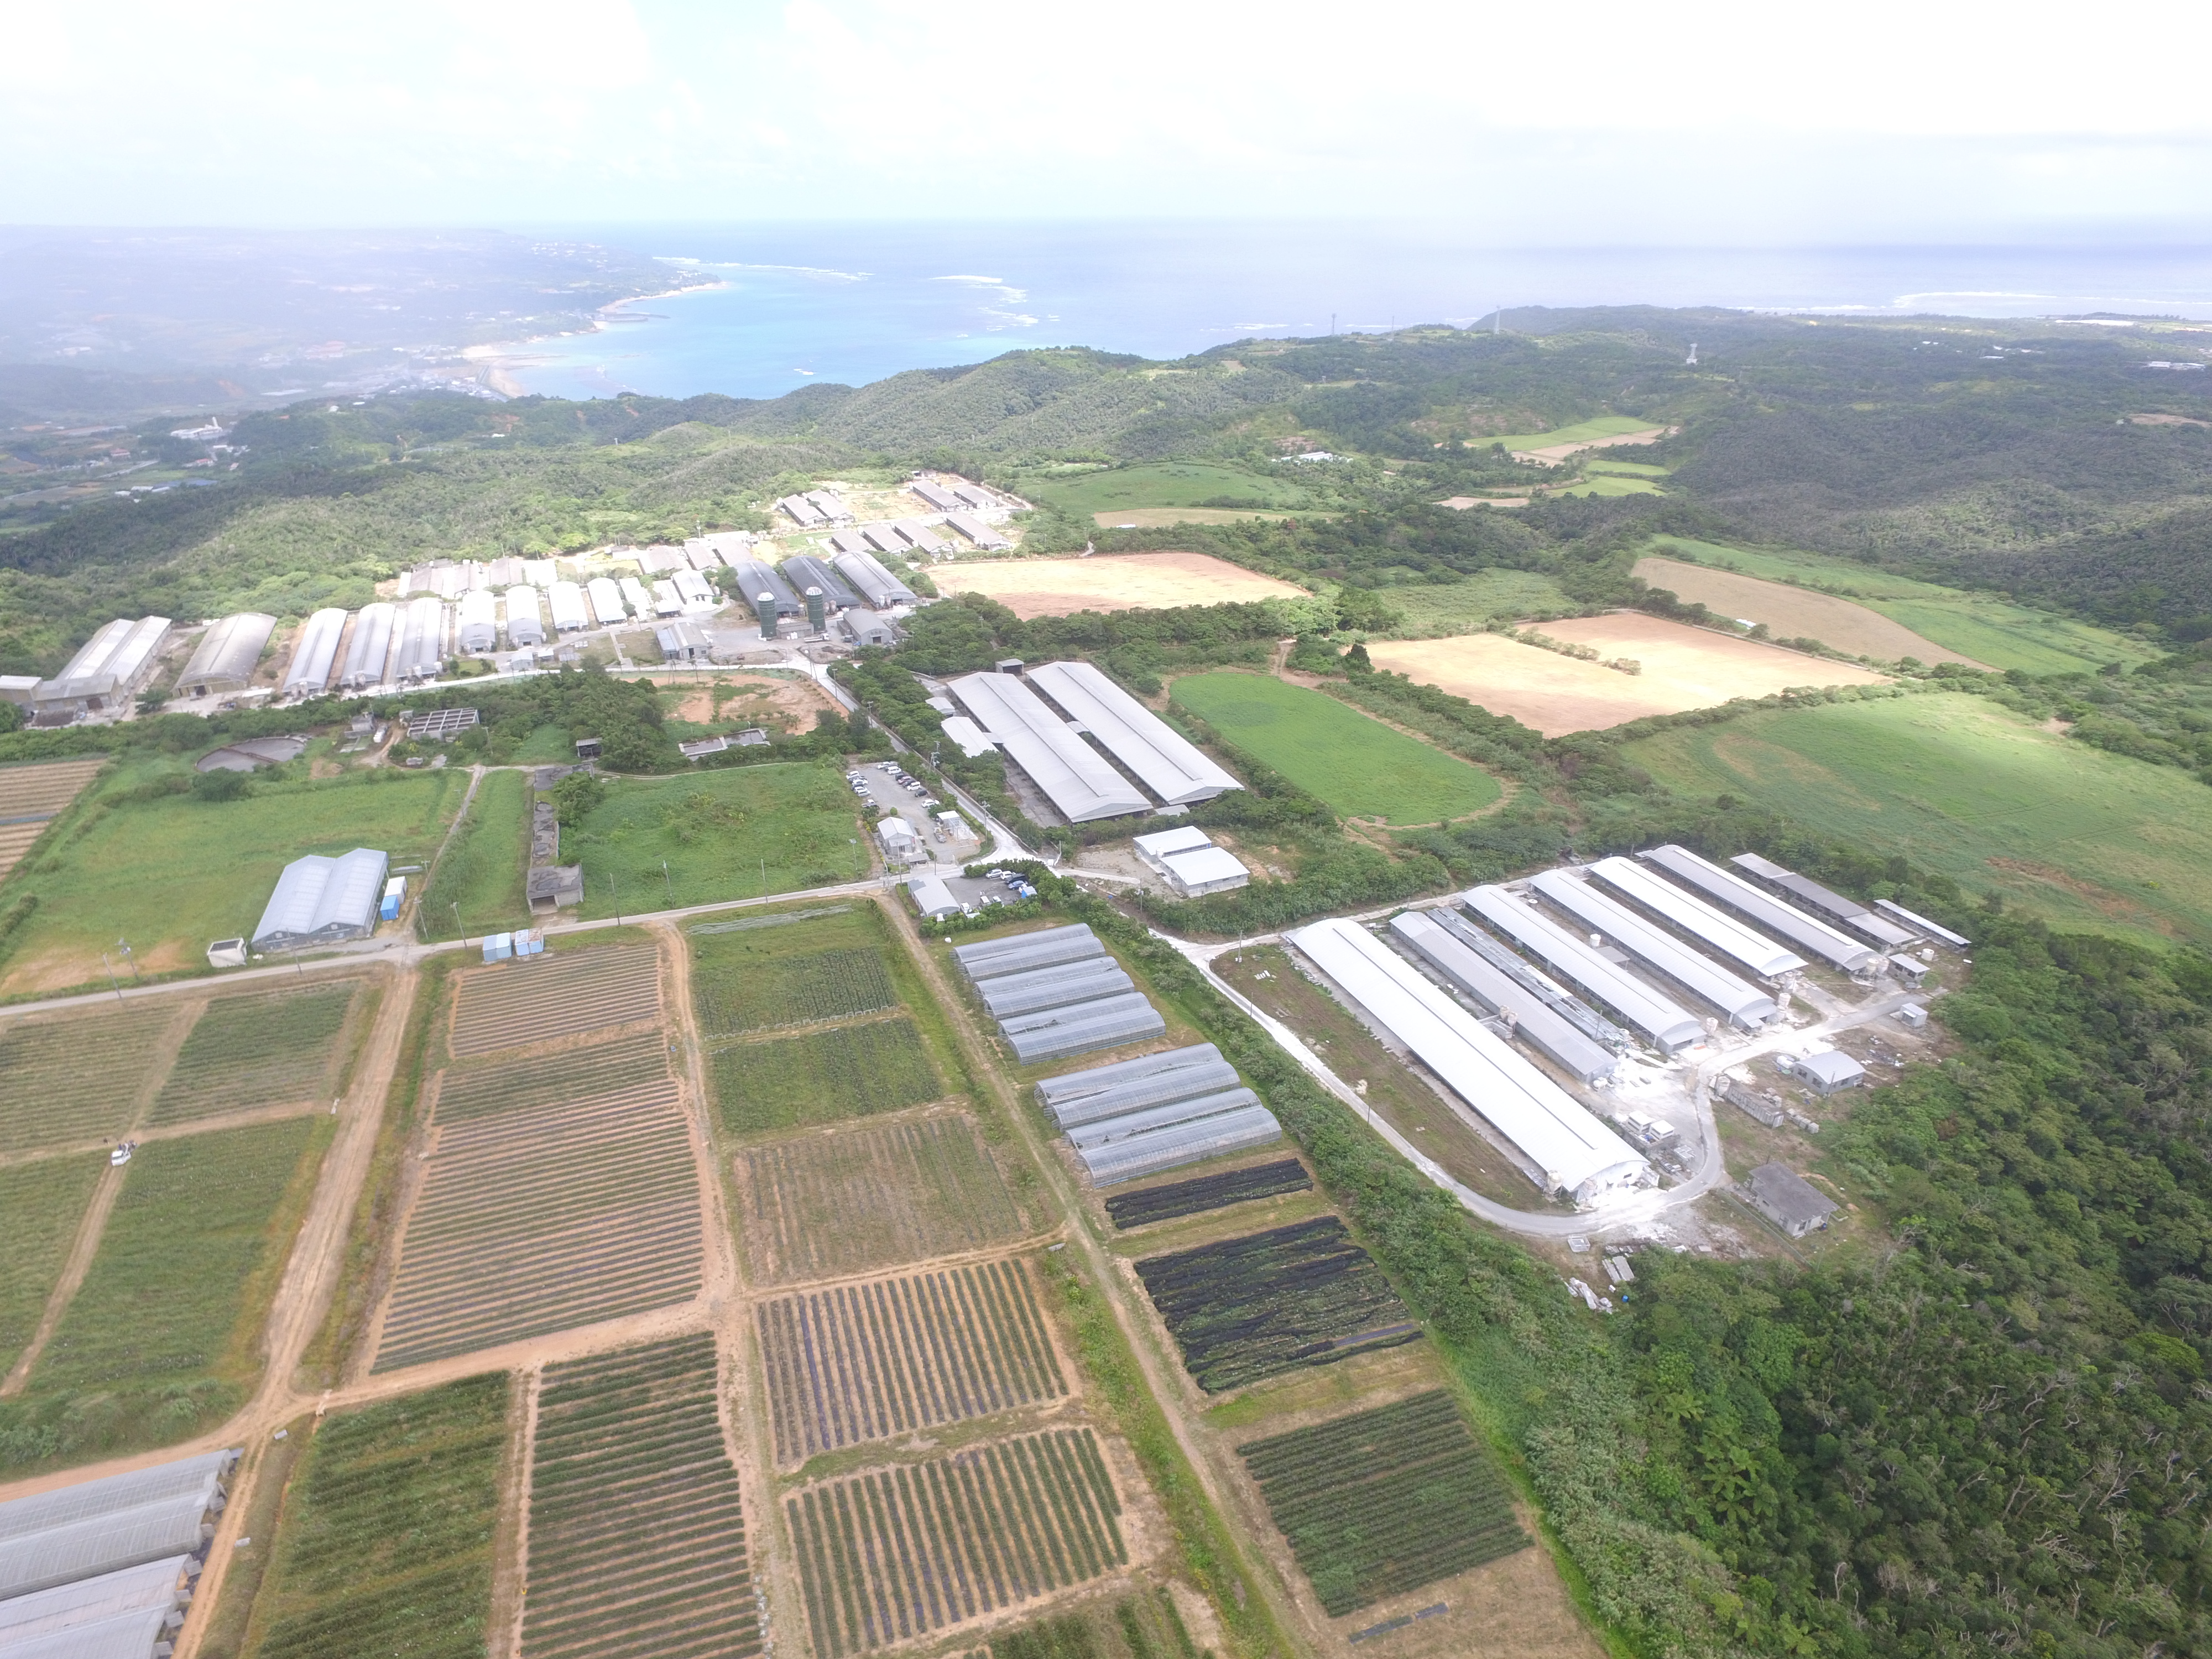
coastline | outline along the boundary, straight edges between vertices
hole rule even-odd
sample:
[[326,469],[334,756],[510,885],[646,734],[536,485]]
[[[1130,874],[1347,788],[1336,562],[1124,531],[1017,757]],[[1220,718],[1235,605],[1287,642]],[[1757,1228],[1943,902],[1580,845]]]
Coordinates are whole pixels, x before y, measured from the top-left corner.
[[529,367],[547,359],[530,353],[526,348],[539,342],[604,331],[611,325],[611,314],[637,304],[728,286],[725,279],[713,278],[680,284],[672,288],[611,301],[599,307],[587,327],[553,331],[515,340],[487,342],[464,348],[460,356],[480,372],[484,386],[504,398],[531,395],[509,370]]

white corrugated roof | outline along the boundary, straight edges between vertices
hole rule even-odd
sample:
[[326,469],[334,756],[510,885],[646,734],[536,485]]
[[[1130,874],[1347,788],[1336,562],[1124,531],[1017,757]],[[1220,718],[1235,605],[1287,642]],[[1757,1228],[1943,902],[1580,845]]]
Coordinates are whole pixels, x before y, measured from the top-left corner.
[[993,740],[966,715],[954,714],[944,719],[941,723],[942,734],[962,750],[963,753],[971,758],[990,752],[994,746]]
[[248,612],[225,617],[206,630],[177,683],[182,687],[210,680],[244,682],[250,678],[276,623],[274,617],[264,614]]
[[1702,898],[1659,878],[1631,860],[1613,855],[1590,865],[1591,873],[1762,977],[1773,977],[1804,968],[1807,961]]
[[380,851],[359,848],[337,859],[309,854],[287,865],[253,933],[254,939],[307,937],[332,927],[365,931],[372,927],[386,872],[387,856]]
[[1000,744],[1070,822],[1079,823],[1145,811],[1150,805],[1142,793],[1058,717],[1018,677],[981,672],[952,681],[950,688],[983,728]]
[[1558,869],[1535,875],[1528,884],[1534,890],[1659,973],[1720,1009],[1734,1024],[1753,1029],[1775,1017],[1779,1009],[1773,998],[1698,953],[1586,882]]
[[1029,679],[1096,738],[1116,758],[1168,805],[1188,805],[1243,786],[1231,775],[1093,665],[1084,660],[1048,663],[1029,671]]
[[1194,886],[1249,876],[1249,869],[1225,849],[1210,845],[1190,851],[1170,854],[1164,860],[1170,871],[1186,885]]
[[1133,846],[1141,852],[1156,858],[1212,846],[1210,836],[1201,829],[1194,825],[1185,825],[1175,829],[1137,836],[1132,839]]
[[1497,885],[1472,888],[1460,896],[1463,904],[1670,1052],[1703,1036],[1701,1022],[1663,994],[1597,953],[1583,940]]
[[1855,973],[1872,965],[1878,953],[1867,945],[1759,889],[1733,872],[1723,869],[1679,844],[1666,844],[1638,855],[1686,885],[1699,890],[1844,970]]
[[307,620],[295,642],[293,656],[282,688],[286,694],[312,693],[323,690],[331,679],[337,648],[343,631],[347,613],[341,608],[319,609]]

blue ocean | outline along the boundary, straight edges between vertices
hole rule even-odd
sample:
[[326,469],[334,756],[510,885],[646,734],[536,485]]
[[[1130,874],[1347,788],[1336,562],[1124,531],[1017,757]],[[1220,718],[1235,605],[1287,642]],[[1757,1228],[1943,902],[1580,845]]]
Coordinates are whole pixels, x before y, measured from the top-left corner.
[[1463,326],[1514,307],[1635,304],[1882,315],[1932,313],[1993,318],[2113,313],[2212,319],[2212,250],[2201,247],[1864,247],[1827,249],[1499,249],[1408,226],[1215,223],[951,226],[902,223],[750,228],[679,226],[562,230],[665,261],[675,282],[714,284],[613,308],[603,330],[518,346],[506,372],[526,391],[574,398],[637,392],[772,398],[812,381],[863,384],[903,370],[975,362],[1017,348],[1071,343],[1169,359],[1249,337],[1307,337],[1441,322]]

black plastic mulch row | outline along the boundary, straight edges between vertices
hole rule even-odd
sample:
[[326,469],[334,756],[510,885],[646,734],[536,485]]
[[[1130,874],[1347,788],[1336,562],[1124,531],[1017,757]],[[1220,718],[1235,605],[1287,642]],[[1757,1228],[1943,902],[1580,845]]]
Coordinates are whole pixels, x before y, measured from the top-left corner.
[[1127,1230],[1261,1199],[1310,1189],[1313,1182],[1302,1164],[1291,1158],[1112,1195],[1106,1201],[1107,1212],[1118,1230]]

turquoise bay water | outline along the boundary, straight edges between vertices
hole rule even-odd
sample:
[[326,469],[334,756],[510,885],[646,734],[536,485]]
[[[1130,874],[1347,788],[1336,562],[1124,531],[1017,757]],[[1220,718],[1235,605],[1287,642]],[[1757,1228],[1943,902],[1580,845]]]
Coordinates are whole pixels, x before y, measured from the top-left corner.
[[773,398],[812,382],[863,384],[902,370],[970,364],[1018,348],[1073,343],[1168,359],[1251,337],[1306,337],[1440,322],[1467,327],[1503,306],[1510,328],[1515,307],[1638,304],[1886,314],[2013,317],[2116,313],[2212,318],[2212,250],[2188,247],[1498,250],[1416,226],[1199,224],[959,226],[893,224],[763,228],[681,226],[563,230],[667,260],[673,282],[713,280],[718,286],[621,307],[599,332],[532,343],[508,371],[529,392],[573,398],[641,393]]

